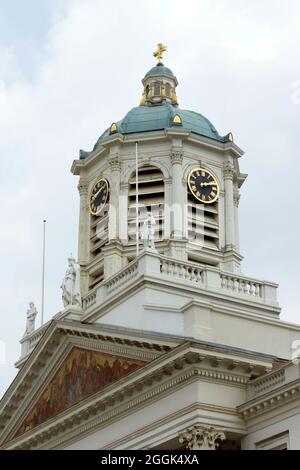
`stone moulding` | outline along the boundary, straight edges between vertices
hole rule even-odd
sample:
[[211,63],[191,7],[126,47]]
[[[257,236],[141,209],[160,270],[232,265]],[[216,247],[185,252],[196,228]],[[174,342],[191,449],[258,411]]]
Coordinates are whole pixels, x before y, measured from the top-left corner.
[[[249,373],[245,369],[245,360],[242,361],[242,369],[234,373],[228,370],[228,361],[226,356],[213,364],[211,355],[207,359],[204,353],[191,348],[189,344],[184,343],[173,350],[171,350],[142,368],[138,373],[134,373],[126,379],[122,379],[114,385],[110,386],[99,395],[75,405],[68,411],[61,414],[57,419],[56,424],[43,424],[20,437],[4,444],[2,448],[33,448],[38,447],[47,440],[50,446],[49,436],[57,436],[58,431],[62,433],[62,442],[66,440],[65,430],[69,437],[72,428],[75,437],[79,431],[84,432],[85,427],[92,429],[101,423],[127,412],[131,409],[145,404],[145,402],[170,391],[176,386],[186,385],[187,381],[200,379],[211,381],[221,381],[232,386],[244,387],[249,379]],[[226,370],[217,370],[225,366]],[[13,435],[13,428],[8,435]],[[95,422],[95,415],[99,416]],[[10,437],[6,434],[6,439]]]
[[275,408],[277,409],[281,405],[287,404],[300,399],[300,381],[299,379],[287,385],[273,391],[265,394],[256,399],[247,402],[239,407],[238,408],[238,412],[241,417],[247,422],[255,417],[263,414]]

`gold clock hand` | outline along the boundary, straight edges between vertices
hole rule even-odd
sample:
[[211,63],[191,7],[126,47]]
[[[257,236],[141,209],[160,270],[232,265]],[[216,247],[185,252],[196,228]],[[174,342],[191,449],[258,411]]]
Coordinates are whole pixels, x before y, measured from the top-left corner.
[[215,186],[217,184],[214,182],[206,182],[208,183],[203,182],[201,183],[200,184],[201,187],[211,186]]
[[103,188],[100,188],[97,193],[92,196],[92,201],[94,201]]

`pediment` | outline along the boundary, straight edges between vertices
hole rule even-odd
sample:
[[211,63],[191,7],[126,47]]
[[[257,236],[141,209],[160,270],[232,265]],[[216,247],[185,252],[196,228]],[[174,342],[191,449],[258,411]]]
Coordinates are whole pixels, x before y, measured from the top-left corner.
[[170,350],[175,344],[171,341],[162,341],[149,335],[148,339],[140,337],[139,333],[119,331],[118,329],[92,325],[87,325],[71,321],[53,321],[47,329],[39,342],[21,367],[18,374],[0,402],[0,449],[5,443],[22,438],[25,433],[35,432],[35,428],[43,428],[57,419],[70,413],[83,403],[92,401],[100,395],[115,387],[119,388],[124,380],[138,369]]
[[112,383],[126,376],[144,365],[144,361],[108,354],[101,352],[74,347],[46,387],[39,398],[30,411],[14,436],[17,437],[52,418],[53,418],[82,400],[100,391]]
[[144,402],[166,392],[166,382],[170,390],[189,379],[195,377],[199,380],[221,381],[232,386],[245,386],[253,373],[260,375],[272,367],[273,359],[245,351],[230,349],[214,344],[180,341],[173,338],[151,333],[116,328],[105,325],[88,325],[67,321],[52,324],[24,364],[18,375],[0,403],[0,449],[29,449],[38,448],[51,440],[50,448],[55,448],[60,442],[88,429],[110,422],[113,417],[120,416]]

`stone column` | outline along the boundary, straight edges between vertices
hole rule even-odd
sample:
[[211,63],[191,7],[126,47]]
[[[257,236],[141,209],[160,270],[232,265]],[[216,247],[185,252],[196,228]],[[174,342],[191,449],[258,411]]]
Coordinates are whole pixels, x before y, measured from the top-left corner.
[[173,147],[171,152],[172,174],[172,198],[171,231],[171,237],[175,239],[182,239],[183,233],[183,210],[182,203],[183,205],[182,188],[182,167],[183,155],[182,148],[178,147],[179,148]]
[[78,185],[78,189],[80,196],[79,228],[78,241],[78,262],[80,266],[80,279],[81,295],[83,296],[87,294],[88,290],[88,274],[86,270],[86,267],[89,261],[89,222],[88,199],[88,185],[85,179],[81,178]]
[[238,189],[236,189],[233,194],[234,206],[234,211],[235,231],[235,247],[237,252],[239,252],[240,248],[239,239],[239,226],[238,211],[240,196]]
[[172,188],[171,217],[171,225],[170,248],[169,253],[171,257],[183,260],[187,260],[187,240],[184,236],[183,229],[184,231],[184,193],[182,168],[183,154],[182,147],[175,147],[173,146],[171,151],[172,175]]
[[128,206],[129,184],[127,183],[121,183],[120,187],[119,210],[119,237],[122,244],[125,245],[128,243]]
[[207,427],[196,425],[185,431],[179,435],[179,442],[185,445],[186,449],[191,450],[215,450],[218,446],[218,440],[225,441],[225,435],[223,431],[220,431],[212,427]]
[[224,168],[225,195],[225,207],[226,229],[225,236],[226,246],[226,250],[230,250],[234,249],[235,245],[235,223],[234,212],[233,189],[233,180],[234,168],[232,163],[229,161],[225,163]]
[[170,210],[172,206],[172,179],[170,178],[164,178],[164,194],[165,192],[164,201],[164,238],[165,240],[169,240],[171,235],[171,215]]
[[102,250],[104,257],[104,279],[106,279],[117,272],[122,268],[122,246],[119,239],[120,233],[120,212],[119,208],[120,186],[121,163],[118,152],[115,152],[109,159],[110,171],[111,175],[110,182],[109,215],[109,224],[108,226],[109,242]]
[[111,175],[110,187],[109,210],[109,241],[115,240],[119,240],[119,207],[120,185],[120,180],[121,164],[120,159],[118,154],[117,154],[109,158],[109,162]]

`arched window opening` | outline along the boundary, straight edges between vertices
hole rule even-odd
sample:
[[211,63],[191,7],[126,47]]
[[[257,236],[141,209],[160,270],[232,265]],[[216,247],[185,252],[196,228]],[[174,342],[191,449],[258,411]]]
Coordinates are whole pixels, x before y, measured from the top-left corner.
[[[151,212],[156,222],[155,229],[155,240],[159,241],[164,238],[164,187],[163,174],[158,168],[149,165],[139,169],[138,174],[139,220],[139,228],[140,232],[147,214],[147,212]],[[129,181],[128,212],[128,241],[134,245],[136,238],[136,176],[134,172]]]
[[158,82],[154,82],[154,96],[161,96],[161,82],[157,81]]
[[166,83],[165,86],[165,93],[166,97],[169,97],[170,99],[171,95],[171,85],[168,83]]
[[90,270],[89,283],[89,289],[91,289],[103,280],[103,260],[101,263],[101,259],[103,256],[103,247],[109,243],[108,234],[109,212],[109,203],[107,203],[101,211],[99,215],[94,215],[90,214],[90,235],[89,254],[90,262],[99,261],[95,266],[95,270]]

